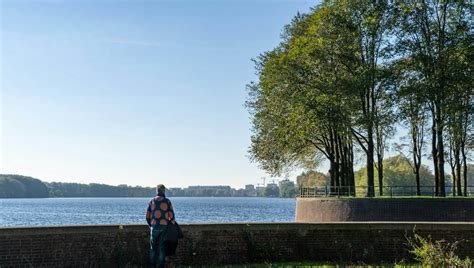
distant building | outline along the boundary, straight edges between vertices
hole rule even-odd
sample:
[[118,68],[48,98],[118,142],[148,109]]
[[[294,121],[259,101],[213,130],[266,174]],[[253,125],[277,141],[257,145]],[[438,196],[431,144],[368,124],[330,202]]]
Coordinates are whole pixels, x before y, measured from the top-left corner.
[[184,190],[180,188],[176,188],[178,187],[174,188],[170,188],[166,190],[168,190],[167,193],[168,196],[176,197],[180,196],[184,196],[185,194]]

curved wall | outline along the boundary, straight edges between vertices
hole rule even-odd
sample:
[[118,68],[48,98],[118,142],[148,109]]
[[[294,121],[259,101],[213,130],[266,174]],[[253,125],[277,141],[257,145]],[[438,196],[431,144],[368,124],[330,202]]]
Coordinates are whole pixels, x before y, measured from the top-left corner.
[[296,222],[306,223],[335,222],[358,221],[404,221],[437,222],[474,222],[474,198],[368,198],[297,198],[296,205]]

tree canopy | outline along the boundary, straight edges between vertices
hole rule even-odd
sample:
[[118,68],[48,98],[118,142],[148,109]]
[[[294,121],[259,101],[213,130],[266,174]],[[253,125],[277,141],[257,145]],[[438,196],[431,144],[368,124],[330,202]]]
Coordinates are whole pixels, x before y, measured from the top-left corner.
[[[462,183],[466,195],[467,174],[466,169],[473,136],[473,91],[472,84],[473,28],[468,15],[473,3],[466,0],[454,1],[406,1],[400,2],[356,0],[324,1],[307,14],[297,14],[290,24],[284,27],[281,43],[275,48],[261,54],[255,61],[258,79],[248,85],[249,95],[246,105],[252,117],[251,159],[272,175],[279,175],[295,168],[313,169],[326,159],[330,165],[328,183],[332,186],[355,186],[354,167],[354,155],[362,155],[366,162],[365,184],[367,196],[374,196],[376,185],[383,186],[385,182],[390,183],[390,178],[385,179],[384,154],[397,127],[407,127],[411,137],[408,149],[411,153],[417,194],[421,194],[420,189],[422,168],[421,163],[428,132],[424,130],[431,124],[431,157],[435,168],[433,182],[437,194],[443,197],[446,193],[444,164],[446,160],[446,150],[452,156],[453,182],[457,183],[460,193]],[[382,196],[384,187],[378,187]]]
[[0,174],[0,198],[38,198],[49,197],[48,189],[44,183],[37,179],[31,177],[16,175],[6,175]]

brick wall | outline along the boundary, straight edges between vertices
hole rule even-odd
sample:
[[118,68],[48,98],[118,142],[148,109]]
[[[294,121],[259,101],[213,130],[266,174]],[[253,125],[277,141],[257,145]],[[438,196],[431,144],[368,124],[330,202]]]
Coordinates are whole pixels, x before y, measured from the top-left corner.
[[[188,265],[273,262],[282,261],[307,261],[360,262],[369,263],[392,262],[410,258],[406,245],[406,236],[411,236],[415,223],[353,223],[291,224],[230,224],[186,225],[182,226],[186,238],[180,241],[174,263]],[[6,267],[22,265],[28,267],[95,267],[127,265],[146,266],[148,250],[148,230],[146,226],[133,225],[109,226],[40,227],[36,228],[0,228],[0,267]],[[474,223],[416,223],[416,232],[425,236],[430,235],[435,239],[444,239],[448,241],[463,241],[459,246],[459,255],[474,258]]]
[[297,198],[296,205],[296,222],[304,222],[308,223],[360,221],[400,221],[404,222],[411,221],[434,222],[474,222],[474,198],[336,198]]

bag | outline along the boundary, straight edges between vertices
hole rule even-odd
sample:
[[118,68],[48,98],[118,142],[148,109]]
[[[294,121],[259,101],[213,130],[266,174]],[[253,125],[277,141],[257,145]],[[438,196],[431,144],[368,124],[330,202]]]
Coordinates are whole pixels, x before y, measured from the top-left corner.
[[168,224],[165,231],[163,241],[166,241],[177,242],[179,238],[180,239],[184,237],[184,236],[180,227],[176,221],[176,224]]
[[182,231],[180,227],[177,223],[173,224],[168,224],[165,231],[163,239],[163,243],[165,247],[166,251],[166,256],[171,256],[175,254],[178,243],[178,239],[180,239],[184,237]]
[[184,238],[184,235],[178,223],[176,221],[175,223],[178,234],[178,239],[180,239]]

